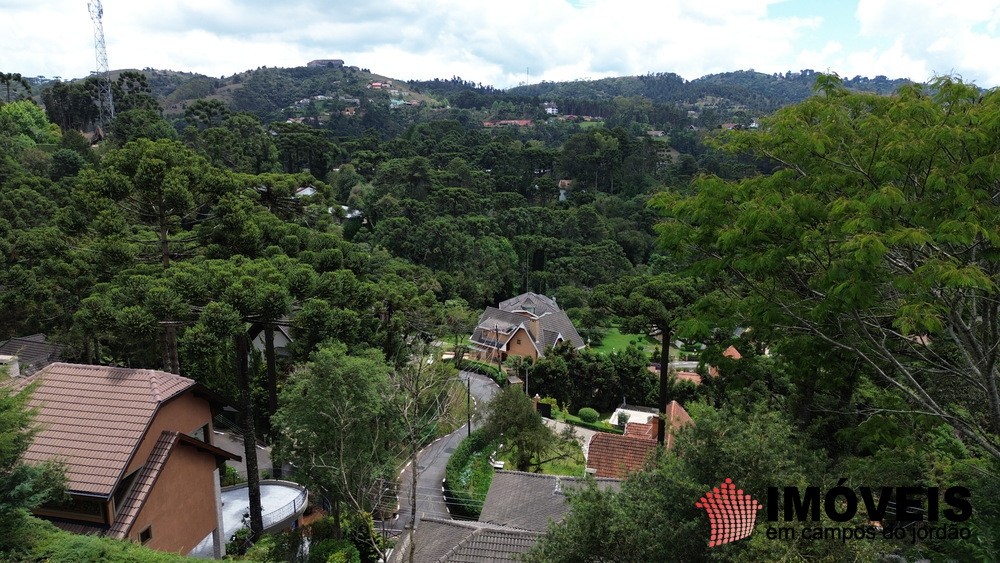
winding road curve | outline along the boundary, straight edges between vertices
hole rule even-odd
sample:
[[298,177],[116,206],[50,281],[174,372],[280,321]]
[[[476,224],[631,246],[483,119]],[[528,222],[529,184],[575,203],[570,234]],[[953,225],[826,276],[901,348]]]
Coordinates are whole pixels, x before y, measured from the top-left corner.
[[[420,451],[417,457],[417,520],[423,517],[450,518],[444,499],[442,485],[448,460],[455,449],[467,435],[467,424],[439,439]],[[400,532],[408,527],[410,523],[411,472],[413,468],[409,463],[400,473],[399,499],[400,505],[399,516],[391,524],[392,531]],[[480,412],[481,406],[490,401],[499,390],[498,385],[487,376],[465,371],[461,371],[459,376],[463,382],[471,378],[471,394],[477,405],[476,412]],[[473,430],[477,429],[483,422],[474,417],[472,424]]]

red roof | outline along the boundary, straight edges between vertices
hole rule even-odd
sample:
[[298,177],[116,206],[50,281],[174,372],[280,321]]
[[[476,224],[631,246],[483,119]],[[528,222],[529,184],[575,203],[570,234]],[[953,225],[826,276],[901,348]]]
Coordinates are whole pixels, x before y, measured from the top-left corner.
[[742,356],[738,350],[734,346],[730,346],[723,352],[723,356],[731,359],[738,360],[742,358]]
[[[664,418],[669,421],[669,426],[666,438],[666,447],[670,449],[673,445],[674,436],[679,429],[686,424],[691,422],[691,418],[683,407],[676,401],[672,401],[667,406],[664,412]],[[648,423],[634,423],[630,422],[626,424],[624,436],[628,437],[653,441],[657,441],[658,421],[654,418]]]
[[29,404],[39,410],[35,420],[41,429],[23,455],[24,461],[35,462],[60,459],[66,463],[67,486],[70,491],[109,496],[112,492],[160,405],[195,385],[194,380],[161,371],[54,363],[29,378],[17,380],[19,385],[39,382]]
[[630,422],[626,424],[624,436],[654,441],[657,439],[657,425],[655,422],[645,423],[636,423]]
[[684,408],[676,401],[672,401],[666,408],[664,418],[669,421],[669,430],[666,436],[666,446],[668,450],[673,447],[675,436],[678,429],[693,421]]
[[588,450],[587,468],[596,470],[595,477],[618,478],[624,478],[629,474],[640,470],[655,450],[657,446],[655,441],[603,432],[598,432],[591,440]]
[[690,381],[697,385],[701,384],[702,378],[697,372],[681,371],[676,372],[676,377],[677,381]]

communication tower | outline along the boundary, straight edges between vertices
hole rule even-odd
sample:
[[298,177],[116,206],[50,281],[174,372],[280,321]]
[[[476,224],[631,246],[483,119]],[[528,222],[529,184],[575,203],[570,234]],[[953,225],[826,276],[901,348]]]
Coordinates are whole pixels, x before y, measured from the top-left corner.
[[102,21],[103,11],[101,0],[94,0],[88,3],[88,8],[94,27],[95,48],[97,67],[95,74],[98,80],[99,89],[98,94],[99,120],[98,127],[102,129],[108,125],[114,117],[114,108],[112,90],[112,85]]

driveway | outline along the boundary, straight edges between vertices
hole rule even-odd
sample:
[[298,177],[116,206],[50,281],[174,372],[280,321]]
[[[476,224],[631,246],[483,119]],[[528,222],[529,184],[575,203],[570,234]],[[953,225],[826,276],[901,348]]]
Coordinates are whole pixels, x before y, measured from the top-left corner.
[[[419,452],[417,459],[417,490],[416,494],[417,506],[416,516],[418,521],[422,516],[449,519],[450,515],[445,504],[442,485],[448,460],[455,449],[468,434],[467,424],[451,433],[437,440]],[[399,474],[399,495],[400,509],[398,518],[390,524],[391,529],[397,533],[405,529],[410,525],[410,503],[413,467],[409,463]],[[464,381],[471,379],[470,391],[476,403],[475,410],[477,415],[499,390],[497,384],[489,377],[474,373],[462,371],[459,377]],[[474,416],[472,423],[472,430],[479,428],[483,422]]]

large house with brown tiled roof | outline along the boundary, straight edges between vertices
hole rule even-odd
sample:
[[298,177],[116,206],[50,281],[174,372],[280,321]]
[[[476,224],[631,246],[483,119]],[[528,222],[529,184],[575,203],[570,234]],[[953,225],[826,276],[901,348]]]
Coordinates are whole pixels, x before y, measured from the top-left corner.
[[225,460],[240,458],[212,445],[212,419],[223,403],[209,391],[187,378],[161,371],[53,363],[32,376],[9,379],[18,387],[36,383],[29,405],[37,410],[36,422],[40,428],[22,458],[27,462],[59,461],[65,465],[69,501],[40,507],[34,513],[71,532],[100,534],[119,539],[129,539],[158,550],[186,554],[211,534],[214,538],[216,555],[223,555],[224,547],[220,519],[219,467]]
[[554,300],[543,295],[529,292],[501,302],[498,307],[488,307],[480,317],[470,340],[473,348],[473,355],[482,360],[493,362],[506,359],[507,355],[518,355],[535,360],[544,356],[546,349],[565,341],[577,349],[585,347],[585,343],[564,311],[557,306]]
[[[653,416],[646,423],[634,422],[626,422],[624,435],[601,432],[596,433],[589,443],[587,461],[588,471],[598,477],[614,478],[621,479],[641,469],[656,450],[659,418]],[[664,418],[670,422],[665,435],[665,446],[668,450],[673,447],[677,430],[691,422],[690,416],[677,401],[671,401],[664,411]]]

